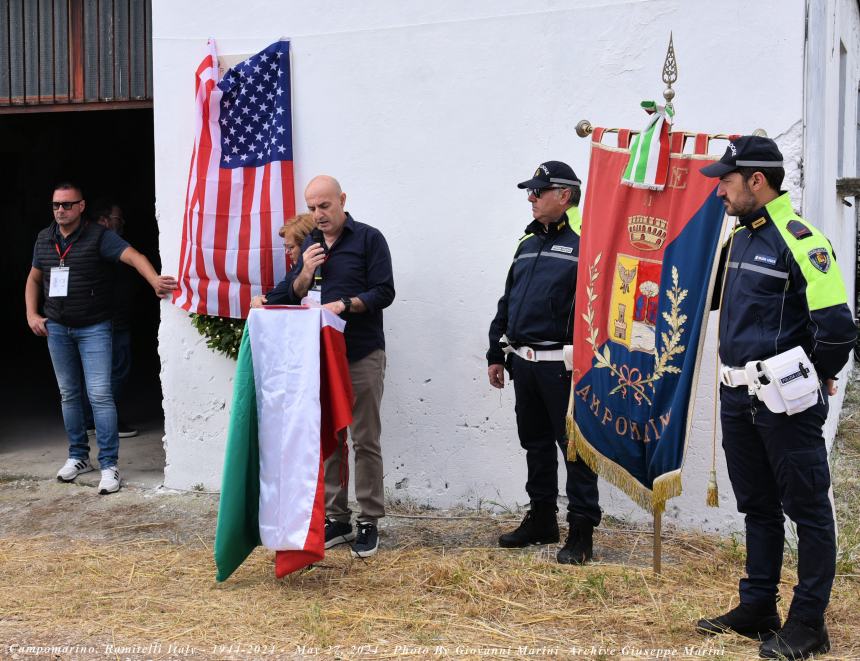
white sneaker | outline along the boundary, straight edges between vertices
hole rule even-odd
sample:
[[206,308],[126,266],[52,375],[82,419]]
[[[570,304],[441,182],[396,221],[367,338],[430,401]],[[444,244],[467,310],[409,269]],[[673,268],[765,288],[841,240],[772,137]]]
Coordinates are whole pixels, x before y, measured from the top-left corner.
[[77,459],[69,458],[58,472],[56,476],[59,481],[66,482],[72,482],[78,475],[95,470],[88,459]]
[[101,469],[101,479],[98,486],[98,492],[101,496],[119,491],[121,482],[120,474],[116,466]]

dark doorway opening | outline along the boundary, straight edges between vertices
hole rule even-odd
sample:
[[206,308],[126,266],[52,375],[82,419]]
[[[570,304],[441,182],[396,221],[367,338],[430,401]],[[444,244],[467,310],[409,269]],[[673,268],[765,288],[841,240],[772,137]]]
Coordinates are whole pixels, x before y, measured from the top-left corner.
[[[0,250],[0,292],[7,304],[0,333],[0,346],[5,347],[0,392],[0,450],[4,451],[28,436],[49,433],[61,446],[65,441],[58,392],[45,338],[35,337],[27,325],[22,295],[30,267],[35,236],[52,221],[50,202],[54,183],[64,180],[76,181],[83,187],[85,198],[90,203],[101,197],[114,198],[123,210],[126,221],[124,237],[160,270],[157,225],[155,219],[153,122],[151,109],[111,110],[33,113],[0,115],[0,169],[3,185],[0,189],[0,215],[5,239]],[[122,416],[133,426],[160,443],[163,430],[157,337],[159,318],[158,300],[143,278],[138,278],[131,308],[133,366],[126,390],[118,406]],[[124,438],[120,450],[120,469],[123,464]],[[91,440],[91,457],[97,454],[95,442]]]

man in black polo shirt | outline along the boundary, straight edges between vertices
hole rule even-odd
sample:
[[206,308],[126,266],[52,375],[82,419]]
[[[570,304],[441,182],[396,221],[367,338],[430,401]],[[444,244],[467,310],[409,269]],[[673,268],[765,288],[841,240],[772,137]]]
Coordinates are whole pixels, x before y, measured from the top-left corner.
[[[25,287],[27,321],[34,334],[48,337],[48,346],[61,395],[64,424],[69,438],[69,458],[57,473],[59,481],[71,482],[79,475],[93,470],[89,457],[89,447],[81,401],[81,367],[84,382],[93,410],[101,473],[98,493],[105,494],[119,491],[121,481],[117,466],[119,446],[115,405],[111,388],[112,343],[111,333],[113,264],[120,261],[133,267],[146,279],[159,296],[165,296],[178,286],[174,277],[158,275],[148,260],[115,233],[96,223],[82,222],[85,203],[80,187],[70,183],[61,183],[54,188],[52,205],[55,221],[38,235],[34,249],[33,263]],[[43,298],[44,317],[40,312],[40,293]]]
[[378,546],[377,522],[384,514],[383,467],[380,441],[381,431],[380,410],[386,361],[382,310],[392,303],[395,295],[391,258],[386,240],[378,230],[355,220],[344,209],[346,195],[334,178],[323,175],[312,179],[305,191],[305,200],[318,228],[302,245],[303,253],[295,267],[279,285],[264,297],[257,297],[253,304],[298,304],[306,295],[346,319],[345,340],[354,395],[353,422],[350,430],[355,456],[355,491],[360,510],[357,520],[358,536],[353,531],[347,496],[347,485],[342,483],[344,456],[338,451],[325,462],[326,504],[326,548],[353,540],[352,553],[353,557],[367,557],[375,554]]

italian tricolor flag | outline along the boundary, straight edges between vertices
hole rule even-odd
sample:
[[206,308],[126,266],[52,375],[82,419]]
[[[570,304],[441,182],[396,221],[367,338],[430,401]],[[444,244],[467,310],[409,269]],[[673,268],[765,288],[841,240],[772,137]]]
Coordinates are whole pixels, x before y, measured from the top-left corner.
[[275,572],[279,578],[324,558],[324,495],[323,462],[337,449],[343,433],[352,420],[352,392],[343,334],[345,322],[324,308],[272,307],[250,310],[239,353],[228,434],[214,550],[218,582],[226,580],[259,544],[276,551]]

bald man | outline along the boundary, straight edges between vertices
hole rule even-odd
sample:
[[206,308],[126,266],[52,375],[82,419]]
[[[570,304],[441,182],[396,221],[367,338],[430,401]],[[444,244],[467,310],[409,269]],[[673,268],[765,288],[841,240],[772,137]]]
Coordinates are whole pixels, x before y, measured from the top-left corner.
[[255,297],[251,305],[255,307],[265,304],[298,304],[307,295],[347,321],[344,334],[354,395],[353,422],[350,431],[355,457],[355,490],[360,512],[357,518],[357,534],[353,529],[348,501],[348,485],[341,483],[343,453],[337,452],[325,462],[326,507],[325,548],[352,541],[352,557],[369,557],[376,553],[378,546],[377,522],[384,514],[383,467],[380,439],[381,433],[380,409],[386,360],[382,310],[393,302],[395,294],[391,259],[387,242],[379,230],[357,221],[345,209],[346,195],[334,177],[320,175],[311,180],[305,191],[306,204],[318,228],[303,242],[300,260],[282,282],[265,296]]

